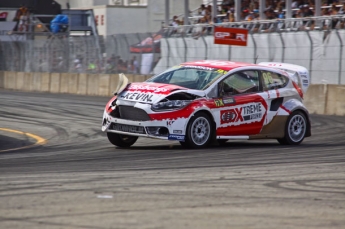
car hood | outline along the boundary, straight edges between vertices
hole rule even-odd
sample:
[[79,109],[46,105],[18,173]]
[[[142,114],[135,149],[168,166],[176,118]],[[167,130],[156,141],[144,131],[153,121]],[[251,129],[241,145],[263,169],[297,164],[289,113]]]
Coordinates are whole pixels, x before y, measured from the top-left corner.
[[205,92],[198,90],[194,90],[171,84],[164,84],[158,83],[144,82],[142,83],[134,83],[128,84],[126,88],[121,92],[119,93],[118,100],[122,100],[129,101],[147,103],[152,104],[158,102],[164,98],[172,94],[180,92],[184,92],[195,95],[200,96],[205,96]]

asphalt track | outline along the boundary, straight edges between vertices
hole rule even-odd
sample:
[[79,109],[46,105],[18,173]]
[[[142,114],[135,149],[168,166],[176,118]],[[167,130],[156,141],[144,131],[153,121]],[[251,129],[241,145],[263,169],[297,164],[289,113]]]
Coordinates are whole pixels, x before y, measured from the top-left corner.
[[259,228],[345,228],[345,117],[312,115],[312,137],[305,139],[302,145],[296,147],[279,145],[276,141],[232,141],[223,146],[215,146],[201,150],[185,150],[176,142],[141,139],[130,149],[120,149],[112,146],[100,130],[103,108],[109,98],[58,94],[26,93],[0,90],[0,228],[94,228],[98,229],[111,228]]

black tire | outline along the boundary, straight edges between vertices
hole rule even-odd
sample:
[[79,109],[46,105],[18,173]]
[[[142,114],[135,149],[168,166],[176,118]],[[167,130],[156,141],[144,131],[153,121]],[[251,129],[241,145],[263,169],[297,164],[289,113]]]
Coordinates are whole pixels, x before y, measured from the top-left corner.
[[180,144],[189,148],[203,148],[209,145],[210,142],[213,136],[213,127],[211,119],[207,114],[203,112],[198,112],[200,113],[195,114],[190,120],[187,126],[185,142]]
[[285,125],[285,134],[284,138],[278,139],[277,139],[280,144],[285,145],[298,145],[303,141],[305,137],[307,132],[308,123],[306,116],[300,111],[294,111],[289,117]]
[[182,147],[189,148],[187,143],[185,141],[181,141],[178,143],[180,143]]
[[123,135],[115,133],[107,132],[107,135],[110,142],[114,145],[120,147],[127,148],[131,146],[137,141],[138,137],[135,136]]
[[218,144],[220,145],[224,145],[229,139],[217,139]]

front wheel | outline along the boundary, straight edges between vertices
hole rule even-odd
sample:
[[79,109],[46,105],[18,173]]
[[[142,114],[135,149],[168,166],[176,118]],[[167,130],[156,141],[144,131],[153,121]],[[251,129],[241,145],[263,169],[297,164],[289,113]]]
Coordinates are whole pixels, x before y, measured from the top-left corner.
[[210,117],[205,113],[201,112],[194,115],[189,122],[187,127],[186,136],[185,142],[181,145],[186,146],[187,146],[191,148],[201,148],[205,147],[209,144],[212,137],[212,123]]
[[278,139],[277,139],[280,144],[285,145],[299,145],[304,139],[306,134],[307,128],[307,120],[305,116],[302,112],[298,111],[294,111],[289,117],[286,123],[285,130],[285,134],[284,138]]
[[123,135],[115,133],[107,132],[108,139],[112,144],[117,146],[120,147],[126,148],[131,146],[132,145],[137,141],[138,137],[135,136]]

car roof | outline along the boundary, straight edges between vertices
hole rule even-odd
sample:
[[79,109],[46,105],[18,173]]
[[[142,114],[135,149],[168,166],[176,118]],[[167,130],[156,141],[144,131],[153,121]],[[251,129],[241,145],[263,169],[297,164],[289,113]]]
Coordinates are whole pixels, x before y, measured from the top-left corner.
[[182,63],[181,65],[186,66],[199,66],[211,68],[216,68],[224,70],[229,71],[236,68],[248,66],[258,66],[258,65],[251,63],[241,62],[237,62],[221,60],[201,60],[197,61],[194,61]]

